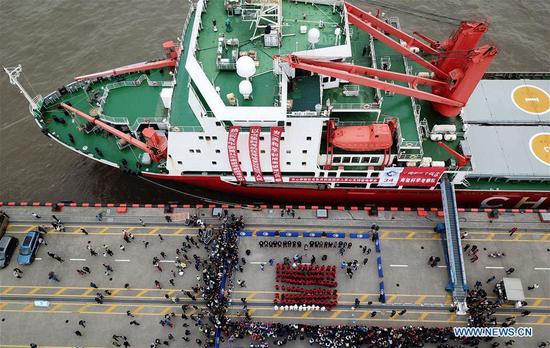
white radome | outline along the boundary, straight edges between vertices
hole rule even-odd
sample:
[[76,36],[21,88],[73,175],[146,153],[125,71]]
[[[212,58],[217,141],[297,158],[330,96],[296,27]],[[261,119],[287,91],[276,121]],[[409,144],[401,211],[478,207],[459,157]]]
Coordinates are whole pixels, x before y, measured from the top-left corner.
[[251,82],[250,81],[245,79],[246,80],[242,80],[239,84],[239,91],[242,96],[243,94],[243,97],[247,98],[251,95],[253,91],[253,87]]
[[256,68],[254,60],[251,57],[247,56],[242,56],[237,60],[236,65],[237,74],[241,77],[248,79],[256,73]]
[[320,38],[320,33],[319,29],[315,28],[311,28],[308,32],[308,42],[311,44],[315,44],[319,42]]

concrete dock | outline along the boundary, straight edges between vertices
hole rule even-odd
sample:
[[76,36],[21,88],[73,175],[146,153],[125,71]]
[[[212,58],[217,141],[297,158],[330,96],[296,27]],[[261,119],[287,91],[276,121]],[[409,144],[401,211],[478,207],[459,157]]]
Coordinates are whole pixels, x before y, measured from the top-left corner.
[[[2,210],[11,217],[6,234],[18,238],[21,244],[26,233],[37,229],[37,225],[49,225],[54,214],[65,225],[66,231],[49,230],[33,264],[18,267],[15,254],[9,266],[0,271],[0,347],[29,347],[31,341],[41,347],[112,347],[112,334],[125,335],[133,347],[147,347],[156,337],[166,341],[169,332],[175,337],[170,346],[183,347],[197,346],[195,338],[204,338],[189,319],[189,328],[182,327],[183,320],[178,317],[173,328],[161,326],[158,321],[171,312],[181,316],[181,304],[195,304],[199,310],[205,305],[200,298],[195,302],[190,301],[181,290],[189,290],[198,283],[199,273],[190,264],[182,275],[172,276],[177,248],[186,237],[197,236],[197,228],[184,225],[186,217],[197,215],[207,224],[220,223],[212,208],[176,208],[169,212],[161,208],[63,207],[59,212],[43,206],[2,206]],[[424,217],[413,211],[382,211],[375,217],[364,211],[346,210],[329,210],[327,218],[317,218],[317,210],[297,209],[294,217],[278,209],[229,209],[229,214],[243,215],[246,226],[239,237],[239,256],[247,259],[242,273],[236,272],[233,282],[244,279],[246,287],[234,286],[229,316],[234,320],[242,316],[240,298],[247,297],[249,313],[256,321],[333,325],[337,324],[398,327],[406,325],[443,327],[467,325],[467,317],[449,311],[453,299],[445,289],[449,279],[440,235],[432,230],[444,218],[431,211]],[[478,279],[492,298],[495,280],[487,284],[488,278],[502,279],[510,266],[515,269],[511,277],[521,278],[528,305],[520,309],[505,304],[495,315],[500,322],[509,317],[516,317],[516,326],[533,326],[534,336],[530,338],[515,338],[515,347],[535,347],[550,336],[550,224],[542,222],[539,213],[506,212],[491,220],[485,212],[464,212],[460,214],[461,231],[466,234],[461,243],[479,247],[479,260],[472,262],[466,256],[465,263],[468,283],[472,288]],[[306,264],[315,256],[316,264],[337,266],[338,304],[332,311],[283,311],[274,309],[275,285],[275,267],[268,262],[279,263],[298,254]],[[338,249],[309,246],[317,241],[352,244],[341,256]],[[88,244],[99,251],[106,243],[114,251],[114,256],[91,256],[87,249]],[[359,267],[351,279],[339,267],[341,263],[358,260]],[[380,225],[380,252],[376,251],[370,232],[372,224]],[[110,290],[102,305],[94,301],[97,290],[89,286],[92,281],[102,290]],[[266,247],[272,241],[300,241],[300,247]],[[248,341],[222,342],[223,347],[248,347]],[[385,284],[386,303],[379,303],[380,280]],[[442,260],[436,268],[428,265],[429,256],[438,256]],[[128,244],[121,238],[124,229],[136,238]],[[88,266],[93,272],[87,276],[78,275],[76,269]],[[204,257],[207,252],[201,248],[194,248],[188,253]],[[310,347],[306,340],[286,345],[293,347]],[[65,260],[61,263],[47,256],[47,252],[53,252]],[[47,281],[51,270],[59,276],[60,282]],[[11,273],[16,266],[24,272],[19,280]],[[160,259],[161,272],[151,264],[154,256]],[[186,329],[191,330],[190,343],[181,339]],[[114,268],[112,273],[105,276],[103,262]],[[487,255],[496,252],[505,253],[501,258],[491,258]],[[407,309],[405,314],[391,316],[391,311]],[[383,274],[381,278],[377,263],[377,257],[381,258]],[[177,305],[164,297],[180,297]],[[509,229],[516,226],[519,230],[510,237]],[[188,316],[198,311],[192,307],[185,312]],[[535,283],[540,286],[532,291],[526,288]],[[522,310],[530,310],[529,316],[521,317]],[[140,326],[128,325],[131,320],[139,321]],[[162,289],[155,288],[154,280],[160,281]],[[352,309],[356,297],[362,304]],[[78,326],[79,320],[86,320],[86,327]],[[76,337],[74,330],[82,331],[83,337]],[[40,219],[33,217],[32,212],[41,215]],[[500,338],[501,346],[509,339]],[[364,254],[362,246],[372,251]],[[135,317],[127,317],[128,309]]]

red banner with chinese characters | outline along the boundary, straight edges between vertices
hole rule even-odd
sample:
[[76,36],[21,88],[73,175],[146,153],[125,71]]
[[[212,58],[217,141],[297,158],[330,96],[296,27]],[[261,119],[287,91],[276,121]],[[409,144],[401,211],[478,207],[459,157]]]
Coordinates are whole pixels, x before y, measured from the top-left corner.
[[264,182],[264,179],[262,173],[260,161],[260,154],[259,143],[260,139],[261,127],[259,126],[251,126],[249,132],[249,152],[252,170],[255,178],[255,182]]
[[240,126],[230,126],[228,134],[228,140],[227,145],[229,162],[231,169],[235,177],[238,182],[244,182],[245,180],[239,161],[237,149],[237,144],[238,138],[240,131]]
[[397,184],[399,186],[410,186],[431,187],[436,185],[439,179],[444,172],[446,167],[405,167],[399,176]]
[[291,182],[311,182],[318,183],[316,182],[325,183],[379,183],[379,178],[352,177],[290,177],[289,180]]
[[280,166],[280,142],[283,129],[282,127],[272,127],[271,130],[271,164],[274,180],[276,182],[282,182],[282,176]]

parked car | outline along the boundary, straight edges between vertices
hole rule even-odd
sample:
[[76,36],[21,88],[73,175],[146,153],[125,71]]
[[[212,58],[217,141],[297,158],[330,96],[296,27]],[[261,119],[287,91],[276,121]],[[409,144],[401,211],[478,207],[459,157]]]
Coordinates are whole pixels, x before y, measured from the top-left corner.
[[0,212],[0,238],[2,238],[3,237],[5,233],[9,222],[9,218],[8,215],[3,212]]
[[0,239],[0,269],[8,266],[10,262],[12,254],[13,254],[16,248],[18,243],[18,239],[10,236],[5,236]]
[[24,240],[19,249],[19,253],[17,261],[20,265],[27,265],[32,263],[40,244],[39,242],[40,232],[36,231],[31,231],[25,236]]

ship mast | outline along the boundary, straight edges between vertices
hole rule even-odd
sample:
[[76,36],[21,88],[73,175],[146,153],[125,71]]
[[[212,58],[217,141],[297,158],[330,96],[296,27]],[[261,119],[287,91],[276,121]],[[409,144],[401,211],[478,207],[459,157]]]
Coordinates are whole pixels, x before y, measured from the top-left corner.
[[4,71],[6,72],[9,77],[11,84],[17,86],[20,91],[24,96],[27,100],[32,110],[36,109],[37,103],[38,98],[32,98],[26,90],[21,84],[18,79],[22,71],[22,67],[19,63],[19,65],[15,67],[9,67],[7,68],[3,66]]

